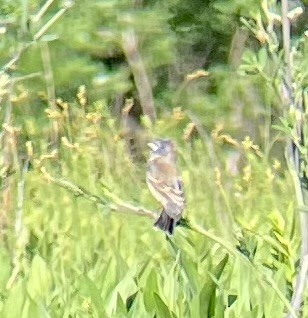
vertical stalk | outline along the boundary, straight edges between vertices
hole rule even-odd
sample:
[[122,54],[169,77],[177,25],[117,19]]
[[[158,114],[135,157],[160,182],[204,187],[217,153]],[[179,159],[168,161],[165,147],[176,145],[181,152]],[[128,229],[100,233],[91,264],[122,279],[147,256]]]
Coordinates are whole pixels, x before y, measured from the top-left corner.
[[11,95],[13,91],[13,82],[10,78],[8,86],[6,106],[4,119],[2,127],[3,127],[1,142],[2,154],[2,160],[5,171],[5,175],[3,179],[2,191],[2,203],[0,207],[0,237],[3,237],[4,235],[7,224],[8,214],[12,209],[12,187],[13,189],[12,179],[9,175],[12,168],[13,162],[13,158],[11,150],[11,143],[14,138],[14,132],[9,131],[6,127],[11,127],[12,119],[12,110]]
[[[301,234],[301,254],[299,271],[293,291],[291,305],[296,313],[300,310],[303,293],[307,282],[308,258],[308,213],[306,212],[304,207],[308,205],[307,198],[307,194],[305,195],[306,190],[301,182],[301,154],[299,149],[291,139],[289,139],[286,146],[286,154],[288,165],[294,184],[299,215]],[[292,59],[290,45],[290,21],[288,17],[288,0],[282,0],[282,24],[284,54],[285,68],[284,85],[287,93],[288,107],[293,106],[301,114],[303,114],[303,109],[302,100],[299,101],[295,99],[293,89],[292,66]],[[305,146],[305,141],[303,135],[303,124],[301,120],[296,120],[295,126],[297,137],[299,138],[298,142],[301,146]],[[286,317],[292,317],[289,313]]]
[[122,45],[124,53],[127,59],[129,65],[131,69],[137,89],[141,105],[144,115],[148,117],[153,124],[156,120],[156,113],[152,91],[149,79],[146,72],[146,69],[141,56],[138,50],[138,40],[135,32],[132,28],[128,28],[127,30],[122,33]]
[[[44,73],[47,90],[47,92],[49,108],[53,111],[56,109],[56,104],[55,87],[53,73],[51,65],[51,60],[50,53],[48,45],[48,43],[44,41],[40,43],[42,60],[43,62]],[[51,144],[53,145],[58,145],[59,129],[58,123],[56,120],[52,119],[51,120]]]

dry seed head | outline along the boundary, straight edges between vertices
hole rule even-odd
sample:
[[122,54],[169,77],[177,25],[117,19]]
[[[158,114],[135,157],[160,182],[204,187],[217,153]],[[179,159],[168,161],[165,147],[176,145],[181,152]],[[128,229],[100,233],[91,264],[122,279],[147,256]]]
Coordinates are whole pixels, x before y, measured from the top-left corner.
[[77,96],[79,102],[81,106],[85,106],[87,102],[87,96],[86,89],[85,85],[81,85],[78,89]]
[[300,6],[298,7],[297,7],[290,11],[287,15],[288,19],[292,22],[295,22],[298,18],[299,16],[303,14],[304,11],[302,7]]
[[264,43],[268,42],[269,37],[267,33],[263,30],[259,30],[255,35],[257,39],[258,39],[261,44],[266,44]]
[[6,94],[7,92],[7,86],[9,83],[9,76],[5,74],[1,74],[0,77],[0,97]]
[[251,147],[252,149],[253,143],[249,136],[246,136],[244,140],[242,142],[243,148],[246,150],[250,149]]
[[227,135],[223,134],[225,135],[221,135],[217,138],[220,140],[226,143],[230,144],[234,146],[238,146],[238,141],[233,138],[229,135]]
[[2,126],[4,129],[5,130],[10,134],[12,134],[12,135],[20,132],[22,130],[18,127],[15,127],[10,125],[6,123],[5,122]]
[[61,107],[63,110],[68,110],[69,105],[68,103],[63,101],[61,98],[58,98],[56,101],[57,106]]
[[102,115],[100,113],[96,112],[91,112],[86,115],[86,119],[90,121],[94,124],[96,124],[100,122],[102,118]]
[[255,151],[256,154],[260,157],[264,156],[263,155],[260,150],[260,149],[259,145],[253,144],[253,142],[250,138],[249,136],[246,136],[244,140],[243,142],[242,140],[242,145],[245,151],[246,150],[250,150],[250,149]]
[[189,81],[200,78],[200,77],[204,77],[209,76],[210,73],[204,70],[196,70],[196,71],[192,73],[187,75],[186,78]]
[[71,149],[77,149],[79,148],[79,144],[77,143],[75,143],[73,144],[68,141],[67,137],[62,137],[61,140],[62,144],[67,147]]
[[60,119],[62,118],[62,114],[59,112],[55,110],[52,110],[48,108],[49,109],[45,109],[45,113],[47,114],[48,118],[58,120],[56,119]]
[[48,159],[53,159],[57,158],[58,154],[58,150],[56,149],[55,149],[49,154],[41,155],[40,157],[40,161],[42,161]]
[[251,165],[248,165],[244,167],[243,170],[243,175],[244,173],[243,179],[244,181],[249,182],[251,179]]
[[224,128],[223,124],[219,123],[221,124],[217,124],[216,127],[212,130],[211,134],[212,138],[216,139],[217,137],[218,139],[219,134],[223,129]]
[[10,100],[12,103],[16,103],[21,102],[27,99],[28,99],[29,95],[29,92],[22,87],[20,86],[19,85],[18,90],[21,92],[17,95],[11,95]]
[[12,137],[8,138],[8,141],[11,146],[15,151],[16,149],[16,138],[15,137]]
[[53,180],[53,179],[50,174],[49,174],[44,166],[43,165],[40,169],[41,173],[42,173],[44,178],[49,182]]
[[129,98],[125,99],[125,104],[122,110],[122,113],[127,114],[129,114],[134,105],[134,99],[132,98]]
[[56,102],[59,107],[62,107],[63,102],[64,103],[62,98],[58,98],[57,97]]
[[280,170],[281,166],[281,162],[279,160],[275,159],[274,160],[273,167],[276,171],[279,170]]
[[176,121],[180,121],[184,119],[185,118],[185,114],[182,110],[181,107],[175,107],[177,108],[173,108],[173,117]]
[[121,135],[119,134],[117,134],[113,136],[114,143],[115,142],[117,142],[121,140]]
[[275,24],[281,24],[282,18],[281,20],[281,16],[277,14],[272,12],[268,12],[268,18]]
[[196,124],[191,122],[192,123],[188,123],[184,130],[183,134],[183,138],[186,142],[187,141],[191,139],[195,132],[197,132]]

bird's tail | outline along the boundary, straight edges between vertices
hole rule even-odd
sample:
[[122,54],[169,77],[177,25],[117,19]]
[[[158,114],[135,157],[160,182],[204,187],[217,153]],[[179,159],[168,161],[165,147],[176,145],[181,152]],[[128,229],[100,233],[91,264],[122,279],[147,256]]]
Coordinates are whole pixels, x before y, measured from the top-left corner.
[[175,224],[174,219],[173,219],[164,211],[163,210],[157,221],[155,222],[154,226],[155,226],[165,232],[170,235],[172,235],[174,230]]

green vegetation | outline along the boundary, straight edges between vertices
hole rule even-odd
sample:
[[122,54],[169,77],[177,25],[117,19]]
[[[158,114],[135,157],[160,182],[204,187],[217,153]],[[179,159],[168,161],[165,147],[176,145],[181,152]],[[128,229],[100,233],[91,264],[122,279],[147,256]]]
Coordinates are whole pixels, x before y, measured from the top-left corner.
[[[124,0],[78,1],[23,1],[16,3],[0,0],[0,62],[2,69],[0,76],[0,195],[0,220],[1,232],[0,255],[0,318],[65,317],[187,317],[244,318],[283,317],[308,317],[307,290],[303,295],[300,311],[291,299],[298,287],[294,282],[306,263],[300,257],[305,241],[303,222],[307,208],[305,182],[307,187],[307,97],[308,69],[306,24],[301,15],[293,20],[294,33],[283,41],[282,25],[278,21],[281,9],[271,1]],[[186,223],[179,225],[171,239],[152,227],[160,207],[148,190],[145,181],[147,142],[156,136],[175,139],[187,198]],[[293,153],[284,159],[285,141],[296,146],[296,161]]]

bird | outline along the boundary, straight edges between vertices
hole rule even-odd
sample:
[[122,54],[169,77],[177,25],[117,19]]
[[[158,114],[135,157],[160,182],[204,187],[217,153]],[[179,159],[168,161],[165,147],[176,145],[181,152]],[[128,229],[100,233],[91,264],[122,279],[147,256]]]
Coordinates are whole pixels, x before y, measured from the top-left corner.
[[151,193],[157,201],[161,203],[163,210],[154,225],[169,235],[172,235],[177,222],[181,219],[183,211],[186,206],[186,202],[183,187],[183,183],[178,171],[175,145],[172,140],[166,139],[157,139],[147,144],[150,148],[150,155],[148,161],[148,168],[146,174],[146,179],[147,185]]

